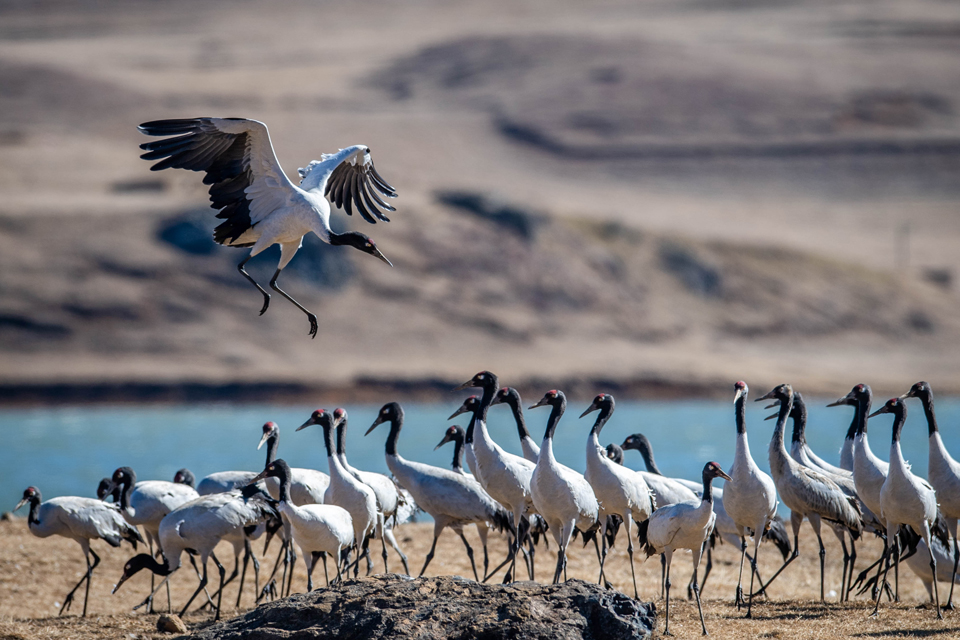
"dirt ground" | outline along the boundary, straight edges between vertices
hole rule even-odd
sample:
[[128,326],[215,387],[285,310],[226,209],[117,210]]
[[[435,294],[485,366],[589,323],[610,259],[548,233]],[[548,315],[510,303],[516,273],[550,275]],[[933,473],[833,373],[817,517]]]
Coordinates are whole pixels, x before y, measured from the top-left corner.
[[[146,571],[127,582],[115,596],[109,593],[132,552],[126,545],[118,551],[98,543],[102,563],[94,575],[87,618],[79,618],[82,599],[64,617],[56,617],[60,602],[84,568],[81,552],[73,542],[60,538],[38,539],[29,534],[24,518],[0,524],[0,638],[75,639],[97,638],[118,639],[162,637],[156,630],[157,615],[130,611],[145,596],[150,580]],[[806,525],[801,533],[801,555],[770,589],[770,600],[756,600],[753,619],[746,620],[733,604],[739,555],[730,545],[721,545],[714,553],[714,567],[704,591],[704,614],[711,636],[723,638],[892,638],[905,637],[954,638],[960,635],[960,620],[955,612],[945,612],[944,621],[935,621],[932,609],[920,606],[928,600],[921,582],[907,567],[901,573],[901,604],[884,603],[879,618],[870,618],[871,605],[864,596],[839,606],[834,595],[826,605],[818,603],[818,566],[814,539]],[[689,554],[679,554],[674,563],[671,631],[678,637],[699,637],[700,631],[695,602],[686,600],[684,587],[690,574]],[[458,574],[467,577],[471,571],[460,540],[448,530],[440,538],[428,575]],[[418,523],[400,526],[397,536],[414,572],[420,568],[431,541],[432,524]],[[636,566],[641,599],[654,599],[662,615],[662,601],[658,594],[659,564],[654,557]],[[568,563],[568,577],[594,580],[599,566],[592,549],[574,548]],[[630,570],[625,549],[616,549],[608,560],[607,575],[616,588],[630,593]],[[840,551],[835,539],[824,539],[827,549],[826,590],[839,590]],[[178,609],[196,586],[195,577],[187,569],[171,577],[173,607]],[[235,610],[237,583],[226,587],[223,605],[224,617],[231,617],[253,606],[253,590],[245,587],[240,610]],[[548,579],[556,558],[554,545],[548,550],[538,547],[536,577],[541,581]],[[780,564],[780,555],[766,545],[761,550],[760,566],[763,576],[770,576]],[[879,541],[868,539],[859,546],[859,570],[880,553]],[[212,618],[209,612],[189,612],[185,620],[190,628],[206,626]],[[491,564],[505,555],[506,541],[493,535],[490,546]],[[301,562],[294,573],[294,591],[306,590],[306,574]],[[230,572],[232,566],[230,548],[222,544],[218,555]],[[403,568],[391,550],[390,570]],[[272,547],[264,566],[271,567],[277,546]],[[479,540],[472,529],[466,535],[479,548]],[[314,573],[322,586],[322,567]],[[383,570],[378,556],[376,570]]]

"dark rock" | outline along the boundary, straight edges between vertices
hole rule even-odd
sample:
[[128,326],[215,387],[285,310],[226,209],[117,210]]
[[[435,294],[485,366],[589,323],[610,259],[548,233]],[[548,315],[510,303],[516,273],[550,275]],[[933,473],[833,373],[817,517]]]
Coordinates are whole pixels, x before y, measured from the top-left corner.
[[486,585],[456,577],[446,577],[410,579],[395,574],[345,582],[340,588],[322,589],[262,605],[242,616],[210,626],[189,637],[199,640],[254,638],[363,638],[369,640],[393,638],[417,638],[425,640],[480,638],[484,640],[507,639],[626,639],[651,637],[656,626],[656,609],[652,603],[641,603],[615,591],[577,580],[558,585],[542,585],[531,582],[520,582],[507,585]]
[[157,621],[157,630],[164,633],[174,633],[183,634],[187,632],[187,627],[178,615],[165,615],[160,615]]
[[436,194],[437,200],[441,203],[457,209],[493,223],[507,230],[528,241],[533,239],[538,225],[542,224],[546,221],[543,216],[519,207],[504,203],[476,192],[460,191],[441,191]]

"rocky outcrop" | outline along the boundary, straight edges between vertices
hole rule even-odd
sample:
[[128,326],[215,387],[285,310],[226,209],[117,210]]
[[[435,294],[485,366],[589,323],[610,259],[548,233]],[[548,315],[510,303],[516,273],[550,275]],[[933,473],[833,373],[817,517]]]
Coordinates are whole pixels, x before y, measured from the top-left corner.
[[322,589],[262,605],[242,616],[210,626],[190,637],[199,640],[228,640],[252,638],[304,639],[325,638],[378,640],[395,638],[431,640],[448,639],[608,639],[613,640],[651,637],[656,626],[656,609],[652,603],[641,603],[615,591],[577,580],[555,585],[520,582],[507,585],[486,585],[456,577],[445,577],[410,579],[395,574],[345,582],[341,587]]

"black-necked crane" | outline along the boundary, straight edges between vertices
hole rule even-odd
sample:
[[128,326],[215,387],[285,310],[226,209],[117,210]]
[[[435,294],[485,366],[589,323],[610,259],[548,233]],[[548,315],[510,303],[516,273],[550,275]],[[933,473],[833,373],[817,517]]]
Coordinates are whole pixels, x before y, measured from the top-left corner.
[[204,118],[159,120],[140,124],[139,129],[143,134],[165,137],[139,146],[146,151],[140,158],[156,162],[150,170],[177,168],[206,172],[203,183],[210,185],[211,207],[219,211],[216,217],[225,220],[214,229],[214,238],[219,244],[250,249],[250,254],[239,263],[238,270],[263,296],[262,316],[269,306],[271,295],[244,270],[248,260],[276,243],[281,246],[281,258],[269,286],[300,309],[309,318],[311,338],[318,332],[317,317],[276,285],[280,274],[300,248],[303,236],[312,232],[327,244],[351,246],[391,264],[368,236],[357,232],[335,233],[330,226],[331,201],[351,215],[353,206],[370,223],[389,220],[381,210],[394,211],[380,196],[394,198],[398,194],[376,171],[367,145],[354,145],[312,161],[299,170],[301,181],[297,186],[287,178],[276,157],[266,124],[248,118]]
[[623,451],[621,447],[614,443],[608,443],[605,448],[605,452],[607,457],[616,464],[623,465]]
[[[394,481],[382,474],[358,470],[350,465],[346,456],[346,434],[348,422],[348,416],[346,410],[338,407],[334,412],[334,418],[337,425],[337,454],[343,467],[357,479],[372,489],[376,495],[378,512],[377,535],[390,544],[400,557],[406,574],[409,575],[408,559],[400,548],[392,529],[392,525],[387,524],[390,519],[396,521],[398,510],[401,504],[401,495]],[[384,545],[382,553],[385,568],[385,572],[389,572],[387,565],[387,551]],[[368,554],[367,559],[368,563],[367,571],[368,575],[372,569],[372,560]]]
[[958,532],[958,518],[960,518],[960,465],[950,454],[942,442],[935,414],[932,387],[926,382],[922,381],[915,384],[900,399],[915,398],[921,400],[928,426],[928,481],[936,490],[940,511],[946,520],[948,529],[953,540],[953,566],[950,593],[945,608],[953,609],[952,600],[960,555],[960,544],[957,540]]
[[[900,560],[899,545],[894,543],[894,537],[900,525],[907,525],[920,534],[928,548],[932,575],[936,576],[936,559],[932,550],[931,531],[936,527],[943,543],[949,544],[944,522],[942,527],[936,526],[942,517],[938,510],[936,492],[930,484],[910,472],[910,468],[903,457],[900,443],[901,431],[906,419],[906,409],[903,399],[893,398],[868,417],[872,417],[885,413],[892,413],[894,417],[890,455],[889,472],[881,490],[881,512],[887,527],[884,556],[884,573],[880,585],[885,582],[890,563],[890,548],[893,546],[895,574]],[[939,602],[937,579],[933,583],[937,619],[942,619]],[[873,614],[877,615],[883,590],[879,589]]]
[[90,546],[90,540],[101,539],[118,548],[123,540],[128,540],[136,550],[136,542],[144,542],[136,528],[127,523],[117,508],[98,499],[73,496],[55,497],[43,503],[41,492],[31,485],[25,491],[14,512],[29,502],[28,527],[33,536],[41,538],[57,535],[75,540],[83,551],[87,566],[87,571],[65,598],[59,612],[60,616],[71,607],[76,590],[86,583],[82,616],[86,616],[91,576],[101,559]]
[[[145,568],[164,578],[154,592],[167,583],[169,576],[180,568],[182,552],[199,555],[203,568],[200,584],[184,606],[179,615],[183,616],[192,602],[208,583],[208,559],[212,558],[219,572],[220,584],[218,592],[215,619],[219,620],[226,571],[213,552],[220,540],[231,542],[237,554],[245,541],[244,528],[255,526],[268,519],[279,521],[281,517],[267,494],[254,486],[240,490],[202,496],[171,511],[160,523],[159,538],[165,561],[159,564],[151,554],[140,554],[132,558],[125,564],[122,576],[113,589],[114,593],[132,576]],[[146,605],[152,595],[136,608]]]
[[411,494],[418,505],[434,519],[434,539],[420,574],[423,575],[434,556],[437,540],[444,528],[449,527],[459,535],[466,548],[476,580],[480,580],[477,573],[473,550],[463,534],[463,527],[469,524],[490,523],[499,530],[509,530],[509,516],[506,510],[484,490],[477,481],[463,474],[430,465],[407,460],[398,453],[397,445],[404,418],[403,409],[397,402],[391,402],[382,407],[377,417],[365,435],[369,435],[377,426],[385,422],[390,423],[390,430],[386,439],[385,452],[386,464],[401,486]]
[[[465,431],[459,425],[452,425],[445,432],[444,438],[437,444],[434,450],[438,449],[445,444],[449,442],[454,442],[454,451],[451,466],[451,470],[456,473],[475,480],[473,476],[467,473],[463,468],[463,462],[465,435]],[[479,537],[483,546],[484,560],[484,573],[485,579],[488,574],[489,567],[488,546],[487,547],[489,527],[486,522],[477,522],[476,525]]]
[[330,483],[324,495],[324,504],[334,504],[342,507],[350,513],[353,523],[357,558],[353,565],[355,576],[359,573],[359,562],[363,554],[368,552],[368,536],[372,535],[378,522],[377,496],[369,486],[358,480],[342,465],[338,456],[335,441],[335,417],[333,412],[318,409],[313,412],[308,420],[297,429],[298,431],[313,425],[320,425],[323,431],[329,469]]
[[[150,552],[154,556],[160,551],[159,530],[160,523],[167,514],[183,504],[199,497],[198,493],[191,487],[182,483],[152,480],[137,482],[137,475],[131,467],[120,467],[114,472],[110,481],[111,485],[105,488],[107,493],[113,493],[115,487],[120,491],[117,503],[124,518],[134,527],[142,526]],[[148,611],[153,612],[152,600],[148,606]],[[153,576],[151,576],[151,594],[154,587]],[[168,590],[168,611],[170,608],[170,595]]]
[[522,400],[517,390],[511,387],[506,387],[499,390],[492,401],[490,405],[505,404],[511,408],[517,427],[520,440],[523,457],[534,464],[538,461],[540,449],[531,436],[525,422],[522,407]]
[[771,473],[781,500],[791,511],[791,524],[794,536],[794,547],[793,552],[771,579],[756,592],[762,593],[776,577],[799,555],[798,540],[800,527],[805,516],[809,519],[819,542],[821,578],[821,601],[825,601],[823,580],[825,552],[820,531],[821,519],[838,523],[848,529],[855,540],[863,532],[863,523],[858,500],[845,494],[836,482],[825,475],[799,463],[789,455],[784,442],[785,425],[793,405],[794,391],[790,384],[781,384],[757,400],[777,399],[780,403],[777,421],[769,447],[769,461]]
[[575,530],[584,535],[599,528],[600,507],[593,489],[584,476],[558,463],[553,450],[553,440],[557,426],[566,408],[566,399],[562,391],[551,390],[529,409],[547,406],[552,407],[540,449],[540,454],[531,479],[531,492],[536,510],[546,521],[559,548],[553,583],[558,585],[561,574],[565,574],[567,548]]
[[581,419],[593,411],[599,411],[596,420],[589,433],[586,446],[586,467],[584,477],[593,490],[600,507],[602,550],[599,584],[603,584],[603,568],[607,552],[607,517],[614,514],[622,517],[627,537],[627,549],[630,562],[635,598],[638,598],[633,553],[633,522],[641,522],[647,519],[655,509],[655,503],[650,489],[641,476],[609,459],[599,441],[599,434],[615,410],[615,401],[613,395],[602,393],[595,397],[592,403],[582,414]]
[[476,480],[482,484],[473,449],[473,442],[475,431],[475,424],[480,412],[480,397],[476,395],[471,395],[465,399],[459,408],[449,416],[448,421],[462,414],[469,414],[468,426],[465,431],[464,448],[464,459],[470,472]]
[[746,428],[745,405],[749,391],[746,382],[738,381],[735,385],[735,417],[737,433],[735,455],[729,474],[733,481],[726,485],[724,507],[739,531],[741,543],[741,557],[736,594],[736,602],[738,609],[743,601],[742,582],[742,569],[747,546],[746,535],[754,535],[754,554],[751,560],[749,598],[746,617],[752,617],[753,581],[757,570],[756,561],[763,534],[774,522],[778,503],[776,489],[773,479],[758,467],[751,455]]
[[[879,520],[859,496],[852,472],[834,467],[826,468],[816,463],[810,455],[811,451],[806,442],[805,433],[807,421],[807,410],[802,395],[795,391],[790,415],[793,421],[793,431],[791,445],[791,455],[798,463],[821,473],[835,482],[847,496],[857,499],[859,504],[864,525],[872,530],[879,530],[883,528]],[[852,587],[854,567],[857,555],[855,539],[851,536],[849,553],[846,541],[848,531],[841,525],[830,523],[830,527],[840,542],[843,554],[842,580],[839,601],[847,600]],[[777,414],[772,414],[769,419],[777,418]]]
[[[621,448],[638,450],[644,460],[646,471],[638,471],[643,477],[654,493],[658,506],[682,502],[699,504],[701,484],[684,478],[675,478],[664,476],[656,464],[651,443],[642,433],[635,433],[625,439]],[[735,546],[739,546],[741,542],[738,528],[726,511],[723,500],[723,491],[719,488],[713,488],[712,506],[716,514],[715,527],[715,536],[723,539]],[[781,519],[776,518],[767,532],[785,559],[791,552],[790,543]],[[712,549],[715,541],[712,536],[706,547],[706,565],[703,580],[700,584],[701,592],[705,587],[713,566],[712,557]],[[688,598],[692,596],[692,578],[687,588]]]
[[[467,430],[467,442],[472,441],[472,450],[476,465],[474,475],[489,495],[513,514],[515,534],[512,548],[511,567],[506,576],[515,577],[515,560],[530,527],[524,522],[524,517],[535,510],[530,485],[535,465],[524,458],[506,452],[489,436],[486,424],[487,412],[499,387],[498,376],[488,371],[481,371],[466,382],[458,386],[455,390],[476,387],[483,389],[476,415]],[[532,556],[529,568],[530,580],[535,579]]]
[[331,504],[315,504],[297,505],[292,498],[291,489],[291,469],[284,460],[279,459],[267,465],[264,471],[253,479],[252,483],[265,478],[276,478],[280,484],[280,498],[278,509],[290,527],[292,538],[301,549],[307,570],[308,592],[313,590],[312,574],[317,558],[330,554],[336,561],[338,582],[343,580],[339,561],[343,550],[350,547],[355,537],[351,515],[344,508]]
[[[850,405],[855,408],[852,426],[853,434],[849,451],[854,484],[858,495],[863,504],[877,521],[876,528],[881,537],[886,535],[886,524],[881,515],[880,492],[888,474],[889,464],[874,455],[869,444],[867,417],[870,413],[872,398],[872,391],[868,384],[856,384],[846,396],[828,405],[829,407]],[[882,557],[871,566],[878,566],[878,577],[882,567]],[[899,591],[897,583],[895,593]]]
[[175,473],[173,482],[195,488],[195,482],[196,482],[194,474],[188,468],[181,468]]
[[641,545],[645,550],[647,557],[656,554],[663,554],[665,558],[666,574],[665,635],[669,635],[670,569],[673,553],[678,549],[690,549],[693,555],[694,579],[692,588],[696,598],[703,634],[708,635],[703,616],[697,577],[699,563],[704,545],[713,529],[716,516],[711,503],[713,498],[712,481],[716,478],[722,478],[730,482],[731,478],[714,462],[708,462],[702,471],[703,487],[700,504],[681,503],[660,507],[645,521],[639,525],[638,537]]

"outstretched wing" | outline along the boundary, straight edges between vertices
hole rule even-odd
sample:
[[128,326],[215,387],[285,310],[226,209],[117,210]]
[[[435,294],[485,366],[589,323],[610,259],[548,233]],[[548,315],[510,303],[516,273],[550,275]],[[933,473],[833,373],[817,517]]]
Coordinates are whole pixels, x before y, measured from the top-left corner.
[[380,209],[381,208],[391,212],[397,210],[385,202],[379,194],[391,198],[398,197],[395,189],[384,180],[376,170],[368,149],[351,156],[339,164],[330,175],[324,193],[338,208],[342,208],[351,216],[354,204],[359,212],[369,223],[376,223],[378,219],[384,221],[390,221]]
[[207,172],[202,182],[211,185],[209,192],[212,207],[219,210],[217,217],[226,220],[215,229],[215,240],[222,244],[230,244],[272,212],[288,204],[296,189],[283,172],[277,160],[266,126],[261,122],[239,118],[196,118],[151,121],[140,125],[139,130],[148,135],[169,137],[140,145],[146,152],[140,158],[159,161],[150,168],[155,171],[170,168],[179,168]]

